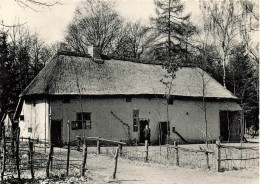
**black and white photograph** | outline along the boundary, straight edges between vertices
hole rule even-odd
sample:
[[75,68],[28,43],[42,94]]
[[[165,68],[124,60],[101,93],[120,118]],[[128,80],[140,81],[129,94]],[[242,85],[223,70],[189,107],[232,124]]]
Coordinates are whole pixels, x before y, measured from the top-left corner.
[[260,184],[259,169],[259,7],[259,0],[0,0],[0,183],[5,184],[186,184]]

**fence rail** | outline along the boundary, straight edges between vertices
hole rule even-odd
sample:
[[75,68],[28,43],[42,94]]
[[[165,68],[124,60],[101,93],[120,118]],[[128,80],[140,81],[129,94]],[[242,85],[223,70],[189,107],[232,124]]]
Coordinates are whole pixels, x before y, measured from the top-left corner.
[[250,147],[236,146],[226,145],[222,145],[218,142],[216,143],[217,151],[217,170],[218,172],[228,170],[235,170],[239,169],[250,168],[259,167],[258,163],[260,162],[258,161],[256,162],[255,160],[259,160],[259,148],[257,147]]
[[[24,173],[29,173],[33,179],[36,175],[36,172],[45,170],[46,174],[46,177],[50,177],[54,172],[63,170],[68,176],[70,172],[78,172],[82,176],[84,176],[86,169],[87,154],[89,153],[113,155],[115,162],[115,166],[113,169],[113,177],[115,176],[118,162],[118,157],[133,160],[166,164],[183,167],[200,168],[222,171],[236,169],[248,168],[258,166],[258,162],[255,161],[259,159],[259,147],[239,146],[225,145],[218,142],[214,145],[207,148],[200,147],[197,149],[181,146],[174,142],[174,145],[153,146],[149,146],[147,141],[144,146],[127,147],[125,142],[114,140],[105,139],[100,137],[86,137],[85,140],[81,137],[77,137],[77,146],[71,146],[76,141],[70,142],[70,136],[68,136],[68,144],[60,150],[60,148],[56,148],[47,141],[42,141],[38,139],[24,138],[19,137],[19,131],[16,138],[12,138],[3,136],[1,140],[0,158],[1,162],[0,168],[1,170],[1,179],[13,175],[20,179]],[[70,155],[71,150],[77,150],[82,156],[77,158]],[[87,147],[87,141],[96,141],[96,147]],[[102,144],[108,142],[118,146],[113,147],[102,147]],[[4,131],[2,135],[6,135]],[[69,131],[67,135],[71,135]]]
[[[57,173],[64,171],[68,177],[70,171],[73,175],[76,172],[82,176],[84,176],[86,169],[87,150],[87,146],[86,141],[79,150],[83,152],[82,159],[75,159],[74,156],[71,160],[70,151],[76,147],[70,146],[71,143],[68,137],[68,144],[66,149],[54,148],[54,145],[48,143],[48,142],[37,139],[25,138],[19,138],[19,130],[17,133],[17,137],[5,137],[5,127],[2,134],[3,136],[1,140],[0,159],[1,180],[3,180],[10,176],[20,179],[24,177],[28,178],[28,173],[30,174],[32,179],[35,178],[35,172],[41,172],[45,171],[48,179],[52,174]],[[97,152],[100,151],[100,142],[103,141],[118,144],[118,147],[113,155],[115,160],[115,166],[112,173],[113,179],[116,175],[118,154],[122,152],[122,146],[126,144],[126,143],[119,141],[113,140],[109,140],[98,137],[87,137],[86,140],[93,140],[97,141]],[[80,147],[82,145],[78,145],[76,148]]]

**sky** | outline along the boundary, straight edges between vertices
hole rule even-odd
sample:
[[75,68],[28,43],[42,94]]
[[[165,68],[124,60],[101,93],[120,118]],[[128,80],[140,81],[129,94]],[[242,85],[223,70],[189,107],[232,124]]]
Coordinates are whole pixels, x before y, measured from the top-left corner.
[[[22,7],[14,0],[0,0],[0,21],[7,25],[12,25],[17,22],[24,23],[33,31],[39,33],[40,37],[45,40],[45,42],[50,44],[62,40],[64,36],[67,25],[71,22],[73,17],[74,11],[76,7],[80,0],[61,0],[62,5],[56,5],[49,8],[45,8],[33,6],[33,8],[37,9],[37,12],[29,8]],[[123,18],[130,21],[133,20],[143,20],[144,22],[148,22],[150,16],[155,15],[154,6],[153,0],[115,0],[117,5],[115,8]],[[199,6],[198,0],[184,0],[186,7],[186,12],[192,12],[192,18],[196,22],[196,16],[199,12]]]
[[[37,12],[27,7],[27,8],[20,6],[19,5],[16,0],[0,0],[0,21],[7,25],[12,25],[18,21],[22,24],[24,24],[30,28],[33,32],[37,32],[42,39],[47,43],[50,44],[60,41],[64,38],[65,32],[68,25],[72,20],[76,6],[82,0],[59,0],[63,5],[57,5],[50,7],[44,7],[31,6],[37,10]],[[115,8],[118,12],[125,20],[129,21],[138,20],[142,20],[145,22],[149,22],[149,17],[155,15],[155,6],[152,0],[114,0],[116,4]],[[185,6],[184,13],[191,13],[191,21],[196,25],[200,24],[200,18],[199,0],[183,0]],[[38,0],[41,1],[47,1],[51,2],[54,0]],[[20,1],[26,2],[26,0],[22,0]],[[259,37],[258,32],[256,37]],[[108,1],[110,0],[103,0]]]

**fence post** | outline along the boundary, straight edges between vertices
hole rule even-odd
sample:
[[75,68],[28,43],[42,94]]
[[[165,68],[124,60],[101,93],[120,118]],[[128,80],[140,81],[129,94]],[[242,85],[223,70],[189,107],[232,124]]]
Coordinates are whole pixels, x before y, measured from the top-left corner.
[[118,156],[119,148],[117,148],[116,151],[114,158],[115,159],[115,163],[113,175],[113,179],[117,178],[116,177],[117,167]]
[[168,159],[169,155],[169,147],[168,146],[170,145],[166,144],[166,159]]
[[18,176],[19,181],[20,179],[20,170],[19,163],[20,165],[19,160],[19,141],[20,129],[18,126],[17,130],[17,134],[16,145],[16,164]]
[[3,128],[2,138],[3,136],[3,152],[2,165],[1,180],[3,180],[4,176],[5,169],[6,165],[6,142],[5,129],[5,125]]
[[30,136],[29,138],[29,150],[28,155],[30,167],[32,180],[33,179],[34,179],[33,164],[33,143],[30,139]]
[[80,151],[81,139],[81,137],[77,136],[78,143],[77,146],[77,151]]
[[52,172],[53,166],[53,160],[54,150],[54,146],[53,144],[52,153],[50,159],[50,169]]
[[206,165],[208,169],[210,169],[209,162],[209,155],[208,157],[209,152],[205,151],[206,159]]
[[14,144],[16,140],[17,139],[13,136],[15,136],[13,133],[11,141],[11,145],[12,155],[14,159],[15,153],[15,144]]
[[119,155],[122,156],[122,144],[119,143],[118,145],[119,151]]
[[148,160],[148,148],[149,144],[148,146],[148,140],[145,140],[145,162],[149,161]]
[[98,137],[97,139],[97,155],[101,154],[100,153],[100,141]]
[[178,149],[178,145],[176,141],[174,141],[175,157],[176,159],[176,165],[179,166],[179,160]]
[[70,154],[70,125],[68,120],[67,124],[68,134],[68,146],[67,155],[67,159],[66,174],[68,177],[69,173],[69,168]]
[[216,141],[216,148],[217,150],[216,155],[217,163],[216,161],[216,166],[217,172],[220,172],[221,162],[221,152],[220,148],[221,150],[220,143],[219,141]]
[[52,159],[53,149],[53,145],[51,144],[48,158],[46,166],[46,177],[48,178],[49,177],[49,173],[50,163]]
[[83,149],[83,156],[82,165],[81,172],[81,176],[85,176],[85,172],[86,168],[85,168],[87,156],[87,144],[86,140],[84,140]]

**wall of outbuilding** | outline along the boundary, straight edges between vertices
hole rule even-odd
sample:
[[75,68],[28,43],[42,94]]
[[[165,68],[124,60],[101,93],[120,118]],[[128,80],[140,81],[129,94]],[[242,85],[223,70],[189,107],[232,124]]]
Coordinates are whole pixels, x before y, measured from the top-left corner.
[[[158,122],[163,121],[167,121],[166,104],[164,99],[148,98],[132,98],[132,102],[126,102],[126,98],[90,98],[82,99],[72,98],[69,103],[62,103],[62,99],[51,100],[51,120],[62,120],[63,124],[62,129],[62,139],[65,143],[67,139],[67,122],[76,121],[76,116],[77,112],[91,112],[92,128],[85,130],[87,136],[98,136],[104,138],[119,140],[128,140],[128,136],[121,122],[111,114],[111,111],[124,122],[128,124],[130,128],[131,139],[138,139],[138,132],[133,132],[133,110],[139,110],[139,118],[150,119],[151,139],[153,141],[158,141],[159,129]],[[203,132],[205,132],[204,112],[201,107],[201,102],[188,100],[174,100],[173,105],[169,105],[169,115],[171,135],[170,133],[171,139],[176,139],[176,135],[172,131],[172,127],[188,141],[201,141],[203,138]],[[212,139],[218,139],[220,134],[219,121],[219,110],[242,110],[236,102],[207,102],[207,109],[208,131],[209,134]],[[82,135],[82,129],[78,130],[71,130],[71,140],[76,140],[76,135]],[[37,121],[41,123],[43,121]],[[81,107],[81,102],[82,104],[82,110]]]

